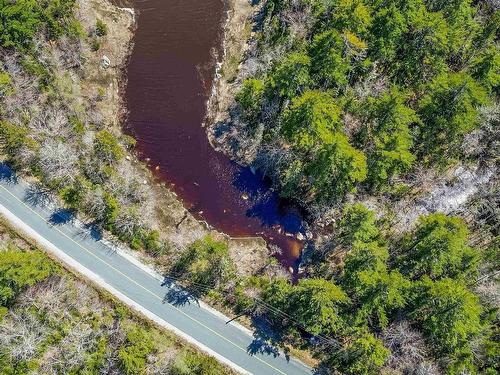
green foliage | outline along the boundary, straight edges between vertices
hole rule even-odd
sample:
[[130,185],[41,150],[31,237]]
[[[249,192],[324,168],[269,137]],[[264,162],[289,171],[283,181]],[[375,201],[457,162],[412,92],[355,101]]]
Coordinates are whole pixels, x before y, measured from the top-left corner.
[[367,243],[357,242],[345,257],[343,271],[344,271],[343,280],[344,284],[348,290],[355,291],[361,286],[360,276],[363,272],[371,274],[380,274],[386,272],[386,264],[389,254],[387,247],[381,245],[376,242],[371,242]]
[[101,338],[98,343],[94,351],[86,356],[85,361],[84,369],[81,371],[81,375],[91,375],[97,373],[104,363],[105,363],[108,346],[108,342],[105,338]]
[[[467,0],[442,1],[410,0],[300,0],[267,0],[263,12],[262,32],[258,36],[257,61],[275,57],[267,70],[265,64],[249,79],[267,79],[266,95],[270,99],[253,101],[252,113],[258,113],[266,131],[262,156],[266,159],[269,148],[282,147],[282,157],[271,158],[283,195],[307,203],[314,202],[324,206],[335,203],[359,186],[375,193],[392,193],[394,180],[405,176],[417,162],[427,164],[446,164],[458,157],[463,137],[479,123],[479,107],[490,102],[498,93],[500,59],[496,42],[500,17],[492,4]],[[280,105],[277,115],[266,116],[271,99],[273,105]],[[282,119],[281,132],[276,139],[276,119]]]
[[41,10],[36,0],[23,0],[14,2],[3,0],[0,4],[0,41],[3,47],[13,47],[21,49],[25,49],[31,45],[33,38],[41,23]]
[[175,273],[180,275],[190,282],[198,283],[205,285],[216,286],[220,283],[228,280],[233,274],[234,270],[234,266],[230,257],[227,243],[214,240],[211,236],[207,236],[202,239],[196,241],[184,252],[175,265],[173,269]]
[[339,130],[341,126],[340,117],[340,109],[331,96],[325,93],[318,91],[306,91],[300,96],[294,99],[291,106],[284,114],[282,129],[282,133],[288,141],[292,143],[298,150],[305,153],[315,149],[324,144],[329,144],[333,142],[335,131]]
[[493,45],[484,50],[477,56],[473,60],[471,68],[471,73],[472,77],[482,83],[483,86],[489,90],[498,92],[500,84],[500,52],[496,46]]
[[[9,95],[11,92],[11,79],[8,73],[0,71],[0,100],[4,97]],[[0,112],[1,114],[1,109]]]
[[27,137],[27,132],[26,128],[14,125],[9,122],[5,120],[0,120],[0,138],[3,142],[3,149],[11,155],[15,153],[26,141]]
[[120,209],[119,204],[115,197],[105,191],[104,196],[103,196],[106,208],[104,214],[104,223],[108,230],[112,230]]
[[346,193],[353,192],[357,183],[365,180],[367,174],[366,163],[366,158],[364,154],[350,145],[346,136],[341,133],[336,133],[328,144],[321,148],[318,152],[315,159],[305,168],[306,174],[312,178],[312,185],[310,191],[318,202],[328,202],[334,200],[338,200],[343,197]]
[[38,32],[43,28],[49,39],[55,39],[65,34],[74,35],[78,33],[78,25],[74,19],[73,10],[75,0],[19,0],[15,1],[7,0],[0,0],[0,44],[6,48],[14,48],[24,52],[33,48],[33,39]]
[[358,308],[356,313],[358,324],[364,325],[367,320],[371,326],[385,328],[389,321],[389,316],[399,309],[405,306],[410,283],[397,271],[387,271],[387,262],[389,255],[387,247],[380,244],[379,238],[380,234],[376,226],[374,213],[361,204],[357,204],[346,207],[340,226],[344,240],[348,244],[353,246],[345,257],[343,271],[342,284],[346,289]]
[[422,0],[401,1],[397,0],[391,0],[386,2],[375,1],[375,11],[370,36],[370,55],[382,61],[390,69],[392,78],[400,84],[415,84],[446,69],[446,57],[449,52],[448,25],[441,12],[429,12]]
[[245,118],[250,124],[255,125],[258,119],[260,112],[261,104],[264,92],[264,84],[262,80],[254,79],[248,79],[244,81],[241,89],[235,98],[243,110]]
[[[288,304],[290,300],[290,296],[292,292],[292,286],[288,280],[284,278],[273,278],[268,284],[264,285],[263,292],[263,299],[270,304],[278,308],[278,309],[287,310],[288,308]],[[279,323],[281,317],[273,311],[269,311],[269,316]]]
[[478,255],[475,250],[467,245],[468,230],[464,222],[459,218],[447,216],[441,213],[434,213],[420,218],[418,227],[408,241],[402,261],[404,272],[414,279],[425,275],[434,280],[446,277],[469,279],[476,271],[478,260]]
[[419,113],[422,123],[419,128],[420,152],[428,155],[430,159],[446,163],[449,153],[454,151],[464,135],[475,128],[478,123],[478,108],[488,101],[486,91],[466,73],[450,73],[441,75],[429,84],[426,90],[427,94],[423,96],[419,103]]
[[358,242],[363,242],[368,243],[376,240],[379,235],[379,230],[376,223],[375,213],[362,204],[357,203],[355,204],[345,206],[340,224],[340,229],[343,242],[352,245]]
[[397,88],[393,89],[376,98],[370,98],[368,101],[368,116],[366,135],[370,144],[373,144],[373,149],[368,155],[368,160],[369,180],[376,188],[385,185],[391,177],[396,176],[401,173],[409,170],[415,160],[415,156],[411,152],[413,142],[409,127],[412,124],[418,122],[418,118],[413,110],[404,104],[405,100],[404,96],[399,92]]
[[310,47],[309,54],[312,56],[311,73],[317,82],[321,82],[330,86],[344,86],[348,83],[347,76],[349,68],[349,64],[345,62],[342,56],[342,49],[343,45],[341,36],[337,31],[331,30],[315,36],[313,42]]
[[324,28],[340,30],[349,30],[357,34],[365,34],[372,22],[372,11],[366,2],[359,0],[336,0],[332,1],[326,2],[328,8],[325,13],[328,17],[321,18],[321,28]]
[[85,130],[85,124],[76,116],[70,116],[68,120],[73,129],[73,131],[77,134],[84,134]]
[[134,375],[137,374],[146,374],[146,360],[148,355],[154,352],[156,348],[152,339],[152,338],[145,329],[135,326],[127,332],[125,344],[119,349],[118,354],[121,366],[126,374]]
[[309,54],[311,57],[311,75],[317,82],[327,86],[344,87],[348,82],[347,76],[350,69],[350,64],[343,56],[344,45],[341,34],[335,30],[331,30],[315,36],[309,50]]
[[223,368],[213,357],[205,356],[196,353],[190,352],[185,352],[184,354],[176,358],[175,362],[170,370],[169,374],[174,375],[218,375],[223,373]]
[[291,99],[309,85],[310,78],[309,74],[310,58],[306,55],[302,53],[292,53],[277,64],[272,70],[269,75],[270,87],[272,94],[276,94],[283,98]]
[[59,191],[59,194],[63,200],[65,204],[74,209],[79,209],[82,205],[86,191],[91,188],[91,184],[84,178],[80,176],[76,176],[75,181],[71,184],[64,187]]
[[366,159],[363,153],[357,150],[349,144],[348,138],[340,130],[340,109],[330,95],[317,91],[306,91],[303,95],[293,100],[292,105],[285,111],[281,131],[287,141],[291,143],[300,160],[290,164],[284,171],[282,175],[282,182],[285,194],[304,189],[307,194],[315,200],[324,202],[341,197],[346,193],[352,191],[357,182],[366,179]]
[[[324,279],[302,279],[296,286],[292,286],[287,280],[280,278],[276,278],[263,288],[263,297],[265,301],[280,310],[285,312],[294,317],[299,324],[310,333],[316,335],[322,334],[329,335],[336,333],[344,329],[346,323],[343,319],[341,313],[349,305],[350,300],[340,287]],[[282,315],[269,311],[269,316],[273,318],[278,324],[282,324]],[[296,324],[284,327],[285,330],[292,332],[297,329]]]
[[481,308],[478,298],[472,293],[460,282],[446,278],[434,282],[426,277],[416,286],[414,306],[411,316],[421,324],[423,330],[437,351],[441,353],[458,355],[463,352],[467,353],[470,339],[479,333],[481,326],[480,320]]
[[349,299],[342,289],[329,281],[322,279],[301,279],[297,286],[292,289],[289,302],[289,311],[309,332],[315,335],[320,334],[330,335],[335,333],[344,328],[345,323],[341,317],[340,313],[349,303]]
[[109,131],[105,130],[98,131],[95,136],[94,149],[97,155],[104,161],[108,163],[112,163],[117,162],[124,157],[124,152],[117,140]]
[[37,251],[29,252],[22,252],[13,248],[0,251],[0,306],[8,306],[23,289],[45,279],[55,273],[57,269],[53,263],[48,260],[46,256]]
[[342,373],[356,375],[371,375],[380,374],[379,370],[384,364],[390,353],[388,349],[384,347],[382,342],[369,333],[358,334],[341,350],[334,354],[332,361],[333,368],[342,369]]
[[96,21],[95,30],[95,34],[100,37],[106,36],[108,32],[108,28],[107,26],[101,19],[97,19]]
[[354,291],[359,307],[357,315],[358,320],[362,322],[368,320],[372,326],[383,328],[387,327],[390,318],[397,311],[405,307],[407,303],[410,285],[410,281],[406,279],[397,271],[364,270],[357,273],[358,284],[354,286]]

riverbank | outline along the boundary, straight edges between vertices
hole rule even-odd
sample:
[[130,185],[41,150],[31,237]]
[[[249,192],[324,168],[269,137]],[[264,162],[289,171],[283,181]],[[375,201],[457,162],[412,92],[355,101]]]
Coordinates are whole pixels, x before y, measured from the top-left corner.
[[216,79],[211,95],[207,103],[207,111],[208,135],[212,145],[217,148],[219,145],[214,142],[214,137],[212,133],[213,124],[219,122],[227,120],[229,107],[233,103],[235,95],[241,83],[237,80],[240,66],[245,57],[249,47],[249,41],[253,34],[253,17],[257,14],[259,7],[251,4],[249,0],[225,0],[226,6],[226,19],[224,24],[222,48],[222,55],[218,57],[218,62],[215,73]]
[[[249,275],[255,273],[267,264],[269,255],[265,241],[259,237],[233,238],[216,230],[208,223],[194,217],[186,208],[184,203],[168,185],[160,180],[155,174],[159,170],[159,166],[151,165],[149,159],[142,158],[131,149],[125,160],[136,179],[144,185],[150,188],[150,200],[155,207],[150,213],[149,224],[160,233],[160,239],[167,242],[180,252],[191,243],[208,235],[220,240],[227,241],[233,261],[238,265],[238,271],[240,275]],[[123,134],[123,128],[127,120],[127,104],[125,100],[125,91],[127,83],[127,66],[134,47],[134,39],[139,15],[131,8],[121,8],[111,4],[105,0],[94,1],[92,6],[83,1],[80,7],[80,18],[92,11],[97,11],[96,18],[100,17],[108,24],[112,25],[109,31],[107,41],[100,47],[103,55],[107,55],[113,63],[108,73],[111,77],[115,89],[107,102],[111,105],[103,112],[105,123],[112,124],[115,132]],[[167,254],[151,256],[145,253],[136,254],[144,261],[164,269],[163,264],[167,263],[177,256],[171,252]]]

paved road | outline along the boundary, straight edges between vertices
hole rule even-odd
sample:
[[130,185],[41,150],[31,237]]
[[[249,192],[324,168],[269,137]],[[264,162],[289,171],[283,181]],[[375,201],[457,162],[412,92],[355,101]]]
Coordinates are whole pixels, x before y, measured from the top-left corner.
[[237,326],[225,323],[227,318],[189,299],[175,287],[165,285],[159,280],[105,244],[89,231],[77,227],[69,220],[64,219],[64,211],[53,211],[44,206],[40,194],[36,193],[33,188],[18,180],[7,166],[0,164],[0,209],[10,215],[12,220],[25,225],[28,232],[36,232],[45,243],[49,242],[70,259],[99,277],[104,287],[115,292],[117,296],[123,300],[132,301],[144,309],[146,314],[164,322],[190,341],[198,345],[241,372],[259,375],[298,375],[311,374],[311,370],[298,361],[292,359],[288,360],[281,354],[266,345],[262,345],[262,340]]

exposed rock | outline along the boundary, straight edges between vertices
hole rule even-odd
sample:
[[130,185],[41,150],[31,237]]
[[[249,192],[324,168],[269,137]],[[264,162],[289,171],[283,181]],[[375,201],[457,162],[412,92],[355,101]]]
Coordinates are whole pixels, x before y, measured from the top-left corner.
[[109,58],[105,55],[103,55],[101,59],[101,67],[105,69],[109,68],[111,64],[111,62]]

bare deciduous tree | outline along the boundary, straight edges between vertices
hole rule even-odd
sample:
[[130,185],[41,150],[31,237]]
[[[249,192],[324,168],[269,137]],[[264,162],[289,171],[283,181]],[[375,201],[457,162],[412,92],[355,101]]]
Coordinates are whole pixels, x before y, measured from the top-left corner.
[[11,312],[0,322],[0,346],[4,348],[9,356],[15,361],[24,361],[29,360],[34,357],[41,343],[46,339],[48,332],[47,328],[40,322],[38,318],[28,312]]
[[382,338],[386,347],[392,352],[385,367],[410,374],[426,374],[430,375],[440,373],[434,371],[438,369],[430,363],[423,367],[421,366],[426,364],[426,351],[425,342],[421,334],[410,327],[409,323],[404,321],[394,323],[385,330]]
[[77,156],[74,149],[69,144],[58,141],[49,140],[44,142],[39,153],[39,166],[43,173],[45,178],[49,181],[59,180],[63,182],[70,182],[74,181],[75,177],[78,173],[77,161]]
[[68,119],[66,114],[63,109],[51,107],[41,110],[39,113],[32,117],[29,123],[29,128],[33,131],[36,138],[49,139],[64,138],[68,135],[69,129]]

